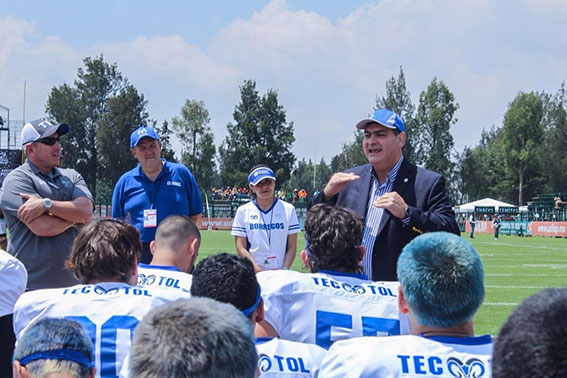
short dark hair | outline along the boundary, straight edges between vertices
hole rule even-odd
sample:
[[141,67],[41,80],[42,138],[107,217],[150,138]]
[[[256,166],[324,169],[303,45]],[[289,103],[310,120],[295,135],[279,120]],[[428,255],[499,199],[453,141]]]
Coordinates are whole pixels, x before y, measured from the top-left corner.
[[108,219],[90,223],[83,228],[74,241],[70,257],[66,263],[67,268],[72,269],[76,278],[83,283],[89,283],[102,280],[117,280],[121,282],[128,282],[134,266],[135,259],[140,257],[142,246],[139,233],[136,227],[115,219]]
[[166,246],[175,251],[179,250],[184,246],[188,239],[196,239],[200,240],[201,236],[198,228],[189,217],[182,215],[170,215],[163,219],[159,224],[156,230],[155,239],[155,245],[156,249]]
[[258,358],[255,346],[252,325],[233,305],[221,303],[209,298],[191,298],[174,301],[151,310],[136,327],[129,359],[129,374],[133,377],[143,378],[158,377],[182,377],[203,378],[207,377],[250,378],[254,377]]
[[[93,363],[92,345],[91,341],[79,323],[73,320],[61,318],[43,318],[33,323],[23,334],[18,342],[13,355],[13,360],[22,363],[21,360],[29,356],[54,350],[64,349],[79,352],[89,364]],[[90,373],[90,366],[75,361],[62,359],[49,359],[45,358],[29,362],[25,365],[31,377],[42,377],[49,373],[65,373],[77,378],[84,378]]]
[[307,241],[308,259],[312,272],[317,272],[321,270],[335,270],[356,273],[362,273],[363,269],[360,265],[362,257],[360,249],[364,227],[360,218],[351,210],[341,207],[337,207],[324,204],[317,204],[309,209],[305,222],[305,236]]
[[492,368],[493,377],[556,377],[567,376],[567,288],[550,288],[545,289],[523,301],[511,314],[502,327],[495,341],[493,353]]
[[197,265],[192,274],[192,279],[191,294],[195,296],[208,297],[225,303],[229,303],[241,310],[247,309],[254,305],[257,297],[259,286],[252,263],[247,258],[240,258],[232,254],[226,253],[220,253],[206,258]]

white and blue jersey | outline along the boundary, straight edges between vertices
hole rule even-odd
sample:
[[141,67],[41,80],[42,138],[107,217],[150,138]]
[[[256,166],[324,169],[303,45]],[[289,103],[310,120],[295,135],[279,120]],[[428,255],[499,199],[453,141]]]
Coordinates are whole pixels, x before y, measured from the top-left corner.
[[172,266],[149,265],[141,263],[138,266],[138,285],[143,286],[159,287],[161,288],[181,290],[181,291],[190,292],[192,281],[192,277],[190,274],[183,272],[176,267]]
[[148,243],[155,239],[156,227],[144,227],[144,210],[153,209],[157,210],[157,225],[167,216],[175,214],[189,216],[203,213],[203,206],[199,189],[192,173],[183,164],[172,163],[162,159],[164,163],[162,170],[154,181],[149,180],[143,172],[140,165],[122,175],[115,186],[112,199],[112,217],[116,219],[122,219],[133,225],[139,230],[142,242]]
[[409,318],[405,315],[400,315],[398,307],[398,282],[376,282],[367,280],[366,275],[331,271],[321,271],[317,273],[302,273],[281,270],[258,273],[257,277],[261,287],[265,311],[265,319],[274,329],[280,338],[299,342],[315,344],[328,349],[333,342],[343,339],[362,336],[385,336],[411,333]]
[[90,337],[92,342],[97,377],[116,377],[120,371],[124,359],[130,349],[134,329],[145,314],[153,308],[174,300],[189,297],[187,293],[177,290],[167,290],[150,287],[132,286],[125,283],[111,282],[104,282],[90,285],[78,285],[66,288],[36,290],[24,293],[16,303],[14,310],[14,331],[18,340],[32,322],[42,318],[53,317],[62,317],[78,321]]
[[[258,265],[264,270],[281,268],[285,257],[288,235],[294,234],[299,232],[300,228],[295,209],[293,205],[276,198],[271,208],[266,211],[262,210],[254,201],[249,202],[239,207],[236,213],[232,228],[231,235],[247,238],[247,248],[250,253]],[[275,264],[271,261],[275,259]]]
[[329,350],[322,363],[320,375],[327,378],[361,377],[359,378],[382,377],[491,377],[492,339],[490,335],[486,335],[478,337],[424,337],[411,336],[379,337],[365,337],[346,340],[335,343]]
[[258,354],[258,365],[260,372],[260,377],[299,377],[303,378],[318,377],[320,366],[323,358],[326,354],[326,350],[314,344],[308,344],[274,338],[256,338],[256,347]]

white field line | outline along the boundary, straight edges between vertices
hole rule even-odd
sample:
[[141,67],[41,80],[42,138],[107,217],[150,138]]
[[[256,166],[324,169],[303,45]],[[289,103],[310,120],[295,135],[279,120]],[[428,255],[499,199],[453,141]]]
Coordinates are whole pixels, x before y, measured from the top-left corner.
[[490,242],[478,242],[474,244],[481,244],[495,246],[507,246],[521,248],[525,248],[529,251],[517,251],[522,252],[537,253],[538,251],[533,249],[536,247],[539,249],[547,249],[567,252],[567,246],[561,246],[557,247],[553,246],[546,246],[536,245],[538,246],[527,244],[519,244],[509,243],[497,241]]
[[484,306],[516,306],[520,303],[515,303],[497,302],[485,302],[481,305]]
[[541,273],[519,273],[515,274],[511,273],[485,273],[485,276],[500,277],[513,277],[520,276],[525,277],[523,276],[534,277],[561,277],[565,276],[563,274],[553,275]]
[[511,286],[505,285],[485,285],[485,288],[496,289],[543,289],[551,287],[549,286],[521,286],[509,285]]

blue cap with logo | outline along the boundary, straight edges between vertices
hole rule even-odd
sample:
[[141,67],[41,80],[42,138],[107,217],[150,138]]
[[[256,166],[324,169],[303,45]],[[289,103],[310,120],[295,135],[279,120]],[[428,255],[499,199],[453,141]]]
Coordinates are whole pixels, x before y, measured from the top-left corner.
[[138,145],[141,139],[148,137],[155,140],[160,140],[158,136],[155,131],[151,128],[150,127],[142,126],[137,129],[133,132],[132,133],[130,139],[130,148],[133,148]]
[[264,179],[268,178],[274,180],[275,182],[276,178],[273,171],[269,168],[265,166],[262,166],[255,169],[249,174],[248,178],[248,182],[249,184],[254,186]]
[[371,117],[363,119],[356,124],[357,129],[365,129],[369,125],[375,123],[386,127],[392,129],[396,129],[401,132],[405,132],[405,125],[403,121],[398,114],[390,110],[386,109],[375,110],[375,111]]

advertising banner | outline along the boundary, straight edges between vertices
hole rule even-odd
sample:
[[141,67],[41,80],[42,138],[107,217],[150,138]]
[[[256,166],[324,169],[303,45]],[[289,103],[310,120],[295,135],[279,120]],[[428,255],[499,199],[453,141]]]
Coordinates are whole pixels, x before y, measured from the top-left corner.
[[567,222],[531,222],[529,226],[529,231],[530,229],[532,235],[541,236],[567,237]]

